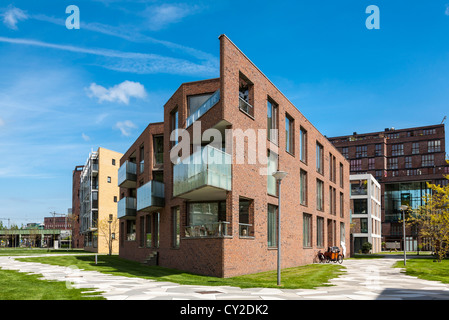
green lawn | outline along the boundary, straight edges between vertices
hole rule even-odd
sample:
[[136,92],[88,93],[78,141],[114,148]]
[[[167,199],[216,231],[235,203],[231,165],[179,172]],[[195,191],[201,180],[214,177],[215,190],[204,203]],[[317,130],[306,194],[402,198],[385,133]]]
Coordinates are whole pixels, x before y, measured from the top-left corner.
[[[449,259],[442,260],[441,262],[434,262],[432,257],[427,258],[407,259],[405,269],[405,273],[408,275],[417,277],[421,279],[437,281],[441,281],[443,283],[449,283]],[[395,264],[395,267],[400,268],[404,268],[403,260]]]
[[[79,268],[85,270],[93,270],[109,274],[131,277],[137,277],[162,281],[167,281],[181,284],[194,285],[216,286],[221,285],[234,286],[243,288],[258,287],[267,287],[278,288],[277,283],[277,275],[276,271],[272,271],[229,278],[220,278],[197,275],[177,270],[165,268],[157,266],[145,266],[138,262],[123,259],[116,256],[98,255],[97,265],[95,265],[95,256],[60,256],[28,258],[21,258],[17,260],[65,266],[75,265]],[[282,288],[297,289],[311,289],[322,286],[329,286],[328,281],[333,278],[337,277],[344,272],[344,266],[331,263],[333,264],[314,264],[292,268],[283,269],[281,274],[282,278]]]
[[106,300],[102,296],[92,296],[100,293],[81,293],[90,290],[85,288],[81,289],[68,289],[65,282],[42,280],[38,279],[42,275],[35,275],[17,272],[18,271],[0,269],[0,300]]

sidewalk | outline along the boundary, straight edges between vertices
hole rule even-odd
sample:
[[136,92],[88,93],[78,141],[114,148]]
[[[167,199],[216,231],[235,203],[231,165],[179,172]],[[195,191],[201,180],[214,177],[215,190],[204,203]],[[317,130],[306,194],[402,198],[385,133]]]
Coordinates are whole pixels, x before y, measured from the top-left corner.
[[356,260],[345,260],[342,265],[346,267],[346,273],[338,278],[329,281],[333,286],[314,289],[301,290],[266,288],[243,289],[234,287],[224,286],[209,287],[205,286],[183,285],[167,282],[161,282],[145,279],[108,275],[93,271],[85,271],[74,268],[47,265],[38,263],[22,262],[14,260],[19,257],[8,257],[0,256],[0,268],[43,275],[43,279],[62,281],[75,288],[93,288],[85,290],[96,290],[108,300],[409,300],[413,299],[422,300],[449,300],[449,285],[438,282],[419,279],[402,274],[400,268],[391,268],[394,263],[401,260],[395,258]]

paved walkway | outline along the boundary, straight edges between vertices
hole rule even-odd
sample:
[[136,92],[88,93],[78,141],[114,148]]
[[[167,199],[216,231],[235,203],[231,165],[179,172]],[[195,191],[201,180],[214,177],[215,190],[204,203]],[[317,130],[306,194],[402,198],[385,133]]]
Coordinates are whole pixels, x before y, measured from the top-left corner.
[[74,268],[47,265],[39,263],[23,262],[14,259],[20,257],[8,257],[0,256],[0,268],[35,274],[43,274],[43,279],[65,281],[69,287],[80,288],[91,288],[85,291],[95,290],[109,300],[239,300],[243,299],[258,300],[384,300],[408,300],[412,299],[425,300],[441,299],[449,300],[449,285],[434,281],[423,280],[403,274],[400,268],[392,268],[394,263],[402,260],[394,258],[357,260],[346,260],[342,263],[346,268],[346,273],[338,278],[329,281],[333,286],[308,290],[300,289],[296,290],[271,288],[262,288],[244,289],[226,286],[211,287],[190,285],[180,285],[173,283],[109,275],[93,271],[85,271]]

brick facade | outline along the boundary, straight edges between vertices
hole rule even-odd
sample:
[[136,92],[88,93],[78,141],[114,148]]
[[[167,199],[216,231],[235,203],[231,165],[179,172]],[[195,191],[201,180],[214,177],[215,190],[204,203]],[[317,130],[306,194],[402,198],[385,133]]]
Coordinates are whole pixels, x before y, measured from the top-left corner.
[[[121,165],[130,158],[136,147],[142,144],[151,152],[151,137],[155,132],[164,134],[164,164],[165,206],[153,212],[137,212],[135,219],[136,241],[127,241],[122,237],[119,253],[122,257],[142,261],[152,252],[157,252],[157,263],[161,266],[189,271],[195,273],[223,277],[227,277],[276,269],[277,263],[277,249],[275,245],[268,245],[269,237],[268,205],[278,206],[279,198],[267,192],[267,163],[249,163],[250,154],[256,146],[245,143],[245,163],[237,163],[237,149],[225,150],[232,156],[232,185],[229,191],[210,187],[173,197],[174,167],[170,160],[172,121],[173,112],[177,107],[179,128],[186,128],[186,120],[189,115],[188,96],[220,91],[220,100],[196,121],[201,123],[201,132],[213,127],[224,133],[226,129],[239,130],[251,130],[267,129],[267,100],[277,104],[278,145],[264,137],[257,137],[257,151],[266,157],[269,149],[275,150],[278,156],[278,170],[289,172],[281,185],[281,223],[282,269],[312,263],[318,251],[334,245],[341,247],[341,242],[346,243],[346,251],[349,256],[349,163],[338,151],[230,40],[224,34],[220,38],[220,78],[182,84],[164,106],[164,122],[160,124],[150,124],[120,161]],[[222,227],[227,226],[226,232],[219,236],[201,237],[192,236],[188,230],[192,226],[190,206],[201,201],[217,202],[219,207],[223,206],[225,211],[220,218]],[[145,232],[141,225],[158,211],[160,217],[158,246],[144,247],[140,232]],[[245,111],[239,107],[239,83],[242,79],[251,83],[249,103],[254,107]],[[300,204],[300,169],[307,173],[307,201],[305,205]],[[307,158],[304,162],[300,160],[300,138],[299,133],[301,128],[307,131]],[[285,124],[286,114],[292,121],[291,131],[293,146],[291,152],[286,152],[286,133]],[[174,230],[173,210],[179,206],[180,218],[179,244]],[[316,171],[316,143],[322,145],[322,174]],[[323,204],[321,210],[317,210],[317,179],[323,182]],[[304,246],[303,224],[310,216],[310,243]],[[324,220],[322,245],[317,245],[317,218]],[[247,221],[241,224],[240,207],[246,200],[249,204]],[[237,144],[236,139],[226,135],[226,146]],[[143,176],[144,182],[152,179],[148,169]],[[121,231],[126,229],[127,219],[121,219]],[[194,124],[186,129],[192,138]],[[122,188],[121,197],[127,196],[127,192],[134,192]],[[249,225],[249,233],[240,232]],[[148,153],[145,163],[153,157]],[[204,195],[204,199],[197,199],[198,194]],[[340,192],[344,203],[340,205]]]

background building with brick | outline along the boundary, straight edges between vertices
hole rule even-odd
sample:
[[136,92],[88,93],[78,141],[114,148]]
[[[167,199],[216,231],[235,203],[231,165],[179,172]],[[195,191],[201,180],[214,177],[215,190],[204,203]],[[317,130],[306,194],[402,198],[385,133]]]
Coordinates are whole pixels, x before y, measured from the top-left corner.
[[72,226],[72,245],[71,243],[72,248],[84,248],[84,236],[81,235],[80,230],[80,186],[81,174],[84,166],[80,165],[75,167],[72,173],[72,220],[71,218]]
[[[328,138],[350,163],[350,174],[370,173],[381,183],[382,223],[382,240],[389,246],[400,242],[402,251],[402,213],[400,209],[400,205],[407,205],[414,210],[423,204],[422,196],[430,191],[426,183],[428,182],[443,185],[447,184],[447,180],[442,176],[449,173],[449,167],[445,159],[445,135],[444,124],[435,125],[402,129],[387,128],[383,131],[361,134],[355,132],[351,135]],[[406,228],[406,250],[418,250],[418,244],[421,244],[423,249],[431,249],[427,244],[426,239],[419,239],[417,228]]]
[[[220,38],[220,78],[183,83],[164,106],[164,122],[147,128],[120,161],[119,184],[121,188],[119,212],[120,220],[120,256],[141,261],[151,261],[165,267],[174,268],[212,276],[227,277],[276,269],[278,245],[277,226],[281,223],[282,269],[314,262],[318,250],[326,250],[328,246],[339,246],[349,255],[349,163],[337,150],[242,52],[223,34]],[[162,132],[163,134],[163,193],[159,190],[160,185],[154,184],[161,175],[155,173],[150,159],[155,159],[154,137]],[[282,182],[281,222],[278,217],[279,198],[277,184],[272,174],[279,169],[289,174]],[[143,144],[143,176],[139,169],[142,157],[138,147]],[[138,204],[144,198],[150,198],[150,203]],[[184,149],[187,139],[189,152]],[[265,135],[258,135],[260,128]],[[257,161],[252,161],[255,154]]]

